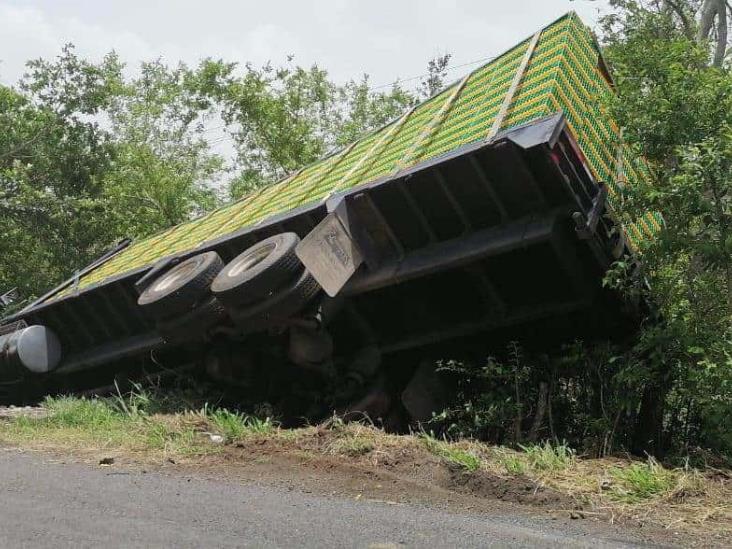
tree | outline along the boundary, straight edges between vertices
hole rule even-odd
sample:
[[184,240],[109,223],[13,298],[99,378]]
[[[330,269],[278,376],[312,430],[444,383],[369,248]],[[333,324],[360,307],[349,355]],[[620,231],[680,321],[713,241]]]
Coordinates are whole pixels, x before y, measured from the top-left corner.
[[699,11],[700,12],[697,39],[700,44],[704,44],[712,39],[713,30],[715,35],[712,41],[714,45],[713,65],[717,67],[721,67],[724,61],[728,43],[727,39],[728,35],[728,23],[727,14],[728,6],[726,0],[704,0]]
[[36,295],[96,258],[123,236],[140,237],[198,215],[218,203],[214,185],[224,168],[221,159],[210,153],[203,136],[203,119],[210,105],[190,92],[190,80],[196,77],[185,65],[171,69],[158,61],[141,65],[139,77],[125,78],[121,61],[112,53],[96,64],[78,57],[72,46],[66,46],[56,60],[32,60],[18,90],[0,87],[0,252],[3,258],[0,286],[20,288],[26,299]]
[[76,266],[83,264],[100,252],[100,232],[104,232],[104,224],[100,222],[103,209],[99,202],[101,177],[112,161],[112,151],[93,124],[65,117],[47,106],[34,104],[32,100],[15,90],[0,86],[0,255],[4,259],[0,265],[0,284],[4,287],[18,287],[22,295],[31,296],[67,274]]
[[442,90],[452,54],[446,54],[434,58],[428,62],[428,71],[427,76],[422,82],[420,86],[420,96],[423,98],[429,98]]
[[146,235],[179,223],[212,209],[219,201],[216,189],[224,172],[223,158],[211,152],[205,137],[205,122],[210,115],[211,104],[197,96],[190,83],[199,76],[183,64],[172,68],[159,61],[141,63],[139,76],[129,80],[121,91],[114,96],[106,112],[110,125],[110,133],[116,149],[116,161],[106,175],[104,182],[104,197],[119,233],[137,237]]
[[330,151],[348,144],[367,132],[381,126],[397,117],[420,100],[434,94],[442,87],[451,55],[444,55],[429,62],[427,75],[416,93],[407,90],[397,83],[383,90],[372,89],[368,74],[340,85],[330,80],[326,71],[316,65],[306,68],[295,65],[291,55],[284,66],[266,64],[259,69],[248,63],[242,67],[219,60],[206,60],[196,70],[197,78],[191,81],[198,97],[215,105],[236,147],[236,175],[230,183],[230,192],[234,199],[260,186],[271,183],[316,160]]
[[642,3],[610,2],[616,6],[626,5],[632,8],[632,4],[639,4],[662,13],[678,23],[680,31],[691,41],[695,41],[702,47],[709,47],[712,52],[712,64],[717,67],[722,67],[728,46],[729,22],[728,12],[732,12],[732,7],[727,0],[653,0],[655,1]]
[[[706,369],[720,375],[729,357],[732,334],[732,102],[732,73],[720,61],[720,40],[726,36],[718,30],[716,47],[711,55],[707,43],[710,3],[614,1],[616,12],[604,19],[605,52],[612,66],[619,95],[608,99],[608,107],[623,129],[625,142],[647,159],[647,179],[625,190],[620,206],[624,215],[634,219],[648,211],[662,212],[666,228],[640,246],[643,274],[650,284],[650,299],[657,311],[657,320],[646,323],[629,362],[643,391],[635,443],[637,449],[660,448],[658,433],[679,414],[691,417],[691,409],[698,413],[698,428],[704,432],[706,442],[721,440],[722,423],[709,424],[710,409],[727,402],[726,420],[732,419],[732,372],[712,391],[699,373],[702,364],[717,366]],[[715,11],[717,21],[725,20]]]
[[340,86],[329,80],[327,72],[316,65],[306,68],[295,66],[291,56],[287,65],[276,67],[271,64],[256,68],[250,64],[243,65],[243,74],[237,73],[237,65],[207,59],[197,71],[207,77],[198,80],[197,92],[217,105],[221,116],[236,146],[236,168],[238,175],[231,181],[231,196],[237,197],[260,186],[279,180],[295,170],[315,161],[331,150],[349,143],[368,130],[381,126],[414,103],[415,97],[395,84],[388,92],[372,92],[368,75]]

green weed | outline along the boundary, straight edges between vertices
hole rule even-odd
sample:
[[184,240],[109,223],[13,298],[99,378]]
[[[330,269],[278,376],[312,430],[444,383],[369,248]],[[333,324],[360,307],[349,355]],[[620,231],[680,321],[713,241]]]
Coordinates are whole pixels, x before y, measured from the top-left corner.
[[104,428],[120,422],[122,418],[118,410],[105,399],[92,399],[69,397],[47,397],[42,405],[49,411],[48,417],[41,421],[59,427],[94,428]]
[[481,460],[472,453],[457,447],[453,446],[446,442],[438,440],[434,437],[426,433],[421,433],[420,438],[430,452],[440,457],[450,463],[458,466],[469,472],[473,472],[477,470],[481,467]]
[[275,430],[275,426],[270,418],[262,419],[234,412],[224,409],[218,409],[208,413],[207,417],[216,431],[223,436],[227,442],[238,440],[252,434],[261,435],[271,434]]
[[117,390],[117,395],[111,399],[111,403],[122,413],[131,418],[137,418],[144,417],[155,411],[156,406],[154,406],[155,400],[152,394],[137,383],[133,384],[133,389],[127,393],[123,395],[120,390],[116,382],[114,383]]
[[499,461],[504,468],[505,468],[507,473],[514,475],[524,475],[526,472],[527,466],[524,460],[514,455],[508,455],[510,456],[501,457]]
[[615,468],[611,470],[611,474],[620,484],[614,493],[617,498],[629,502],[637,502],[666,492],[672,489],[675,483],[675,476],[671,471],[667,470],[651,457],[647,463],[636,463],[624,468]]
[[561,444],[554,446],[548,441],[541,445],[520,446],[524,453],[529,467],[535,471],[557,471],[566,469],[575,464],[575,452],[565,444]]

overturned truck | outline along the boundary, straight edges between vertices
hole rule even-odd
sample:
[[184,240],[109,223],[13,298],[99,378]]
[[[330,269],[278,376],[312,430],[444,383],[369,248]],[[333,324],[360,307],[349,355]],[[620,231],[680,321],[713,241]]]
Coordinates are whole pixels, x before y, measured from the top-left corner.
[[618,187],[643,177],[644,165],[623,146],[619,129],[602,111],[600,98],[613,91],[611,78],[588,28],[571,12],[385,126],[280,181],[206,215],[137,242],[126,241],[24,310],[3,320],[0,332],[0,399],[16,401],[41,394],[95,386],[123,371],[195,363],[209,376],[264,400],[284,402],[294,414],[306,415],[315,401],[385,416],[399,399],[416,420],[429,411],[413,380],[419,359],[447,357],[470,350],[483,354],[507,338],[529,339],[547,344],[569,338],[620,333],[633,325],[633,314],[618,296],[602,288],[602,277],[614,260],[632,252],[634,242],[659,229],[659,219],[653,215],[621,225],[611,208]]

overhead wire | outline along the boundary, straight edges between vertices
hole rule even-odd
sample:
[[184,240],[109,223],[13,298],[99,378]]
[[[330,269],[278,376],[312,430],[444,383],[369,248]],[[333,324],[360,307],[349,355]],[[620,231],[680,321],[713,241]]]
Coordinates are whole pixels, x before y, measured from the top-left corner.
[[[391,82],[371,87],[368,87],[369,91],[373,91],[390,87],[406,82],[418,80],[430,75],[430,72],[426,72],[421,74],[405,78],[398,78]],[[491,56],[489,57],[485,57],[472,61],[453,66],[447,67],[443,72],[447,73],[462,68],[488,62],[495,60],[499,56]]]

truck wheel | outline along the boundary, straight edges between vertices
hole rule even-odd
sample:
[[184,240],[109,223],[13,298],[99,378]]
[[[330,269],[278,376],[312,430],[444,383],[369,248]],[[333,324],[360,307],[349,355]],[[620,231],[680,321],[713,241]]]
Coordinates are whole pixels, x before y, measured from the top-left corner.
[[165,320],[157,320],[157,330],[168,343],[182,343],[188,341],[197,341],[205,338],[209,329],[218,324],[226,318],[226,311],[213,295],[183,315]]
[[261,302],[247,306],[229,310],[229,314],[238,328],[247,333],[261,330],[281,323],[304,309],[314,298],[320,290],[320,286],[308,271],[303,268],[301,274],[296,280]]
[[179,264],[160,276],[147,287],[138,299],[139,306],[152,317],[158,319],[170,318],[192,310],[196,304],[209,294],[211,284],[224,265],[219,255],[214,250],[194,256]]
[[223,304],[234,307],[246,305],[270,297],[286,284],[296,279],[298,274],[302,272],[303,266],[294,252],[300,238],[293,232],[274,235],[249,248],[226,265],[212,283],[211,290]]

